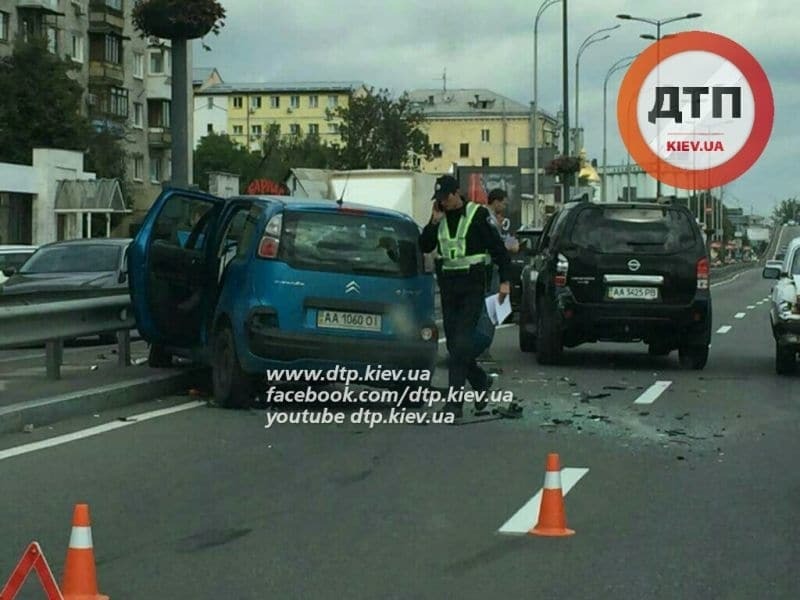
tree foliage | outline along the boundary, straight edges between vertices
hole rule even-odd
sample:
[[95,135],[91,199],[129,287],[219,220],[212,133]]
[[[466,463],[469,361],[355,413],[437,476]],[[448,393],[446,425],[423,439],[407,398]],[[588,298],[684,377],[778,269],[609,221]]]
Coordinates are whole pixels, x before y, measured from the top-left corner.
[[223,172],[235,174],[240,176],[240,193],[244,192],[248,182],[257,177],[259,172],[260,157],[255,153],[250,152],[226,135],[212,133],[201,139],[195,152],[194,165],[194,179],[202,189],[209,190],[209,172]]
[[773,214],[773,222],[777,225],[786,224],[788,221],[793,220],[800,222],[800,200],[795,197],[783,200],[779,205],[775,207]]
[[30,164],[33,148],[40,147],[84,151],[91,135],[88,119],[80,114],[82,95],[82,88],[70,75],[75,69],[74,64],[61,59],[47,50],[46,41],[40,38],[35,38],[28,42],[19,41],[15,46],[13,54],[0,60],[0,160],[8,162]]
[[413,167],[417,159],[432,160],[433,154],[428,138],[423,129],[425,118],[421,111],[414,107],[407,93],[403,93],[397,100],[393,99],[387,89],[381,89],[376,93],[373,87],[360,94],[356,94],[351,98],[348,106],[337,107],[330,115],[341,119],[340,133],[343,143],[340,153],[340,164],[343,169],[361,169],[376,168],[399,169]]

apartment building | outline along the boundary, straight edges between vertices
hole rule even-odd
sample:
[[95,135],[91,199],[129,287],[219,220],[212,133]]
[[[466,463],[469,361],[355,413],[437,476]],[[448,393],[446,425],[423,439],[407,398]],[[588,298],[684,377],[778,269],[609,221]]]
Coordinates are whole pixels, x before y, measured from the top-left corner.
[[352,95],[364,89],[363,82],[293,82],[289,83],[214,84],[195,90],[194,114],[195,148],[202,137],[210,133],[224,133],[242,145],[246,145],[255,151],[259,150],[271,127],[277,127],[281,135],[303,135],[316,134],[325,142],[336,144],[342,142],[339,132],[340,120],[327,114],[340,106],[347,106]]
[[85,91],[82,110],[97,130],[109,130],[122,138],[127,158],[127,189],[134,212],[133,221],[141,218],[171,176],[170,130],[171,68],[169,42],[153,38],[144,39],[134,27],[131,16],[134,0],[0,0],[0,56],[11,55],[16,38],[45,37],[52,52],[76,65],[75,77]]

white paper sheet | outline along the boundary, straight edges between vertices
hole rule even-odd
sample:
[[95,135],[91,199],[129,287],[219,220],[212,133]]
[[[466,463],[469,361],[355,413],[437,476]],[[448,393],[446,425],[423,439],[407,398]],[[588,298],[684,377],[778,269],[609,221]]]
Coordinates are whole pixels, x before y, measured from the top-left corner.
[[490,319],[495,326],[496,326],[504,322],[507,317],[511,314],[511,307],[510,300],[507,296],[502,304],[499,303],[499,293],[485,298],[487,312]]

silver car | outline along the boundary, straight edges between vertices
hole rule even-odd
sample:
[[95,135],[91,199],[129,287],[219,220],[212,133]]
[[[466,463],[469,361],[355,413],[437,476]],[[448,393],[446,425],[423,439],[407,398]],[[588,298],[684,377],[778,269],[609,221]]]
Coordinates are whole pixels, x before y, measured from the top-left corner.
[[797,363],[797,355],[800,350],[800,237],[794,239],[788,244],[783,261],[779,265],[775,265],[775,261],[770,261],[763,271],[763,278],[777,280],[772,290],[770,316],[772,330],[776,345],[776,373],[781,374],[790,374],[796,371]]

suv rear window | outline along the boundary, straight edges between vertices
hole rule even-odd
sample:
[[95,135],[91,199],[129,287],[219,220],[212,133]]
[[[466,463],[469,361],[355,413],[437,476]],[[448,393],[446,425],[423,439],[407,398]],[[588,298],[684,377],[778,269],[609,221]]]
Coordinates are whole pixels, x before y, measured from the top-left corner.
[[607,254],[630,253],[668,254],[693,249],[697,242],[695,228],[688,217],[684,212],[671,208],[657,206],[632,208],[626,207],[593,206],[582,210],[577,217],[571,233],[571,241],[579,247],[592,251]]
[[415,225],[400,220],[354,213],[306,212],[285,212],[279,258],[295,268],[358,274],[372,274],[380,276],[410,277],[418,274],[421,269],[421,255],[418,248],[418,231]]

